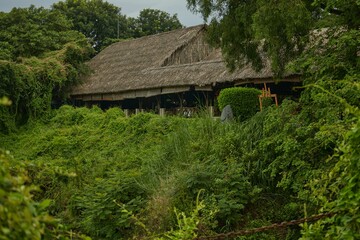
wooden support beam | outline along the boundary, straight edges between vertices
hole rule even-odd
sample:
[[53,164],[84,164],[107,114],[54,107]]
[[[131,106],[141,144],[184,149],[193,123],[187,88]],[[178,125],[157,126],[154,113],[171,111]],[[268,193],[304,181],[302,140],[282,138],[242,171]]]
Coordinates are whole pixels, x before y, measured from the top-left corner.
[[159,115],[160,114],[161,104],[161,96],[156,96],[156,102],[157,106],[155,107],[157,108],[156,111],[158,111]]
[[214,107],[212,106],[208,106],[208,109],[210,117],[214,117]]
[[160,116],[165,116],[165,108],[160,108],[159,113]]
[[183,103],[184,97],[184,93],[178,93],[177,96],[178,96],[180,105],[179,104],[180,109],[183,109]]
[[139,100],[139,109],[142,109],[143,107],[143,98],[139,98],[138,102]]

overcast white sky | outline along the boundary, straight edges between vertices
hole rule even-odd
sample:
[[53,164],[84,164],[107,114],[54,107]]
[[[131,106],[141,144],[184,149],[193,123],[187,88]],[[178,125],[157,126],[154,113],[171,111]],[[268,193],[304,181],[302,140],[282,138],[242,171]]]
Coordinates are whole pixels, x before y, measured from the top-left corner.
[[[180,21],[183,25],[188,26],[198,25],[203,23],[202,19],[199,15],[195,15],[189,11],[186,7],[186,0],[106,0],[109,2],[121,8],[122,10],[122,14],[133,17],[136,17],[142,9],[148,8],[157,9],[170,13],[171,15],[177,13]],[[0,11],[8,12],[14,7],[27,7],[32,4],[38,7],[42,6],[47,8],[51,6],[54,2],[59,2],[59,0],[0,0]]]

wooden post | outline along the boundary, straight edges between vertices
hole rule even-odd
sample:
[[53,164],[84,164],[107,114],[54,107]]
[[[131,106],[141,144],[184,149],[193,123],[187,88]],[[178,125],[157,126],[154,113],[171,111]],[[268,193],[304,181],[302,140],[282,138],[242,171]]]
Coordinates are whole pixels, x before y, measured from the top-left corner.
[[156,112],[157,110],[160,115],[161,101],[161,96],[156,96],[156,102],[157,106],[156,107]]
[[165,108],[160,108],[159,111],[159,115],[161,116],[165,116]]
[[206,107],[209,107],[210,103],[209,105],[209,94],[210,93],[206,92],[205,97],[205,103]]
[[210,117],[214,117],[214,106],[208,106],[208,109]]
[[126,117],[129,117],[129,109],[125,109],[123,110],[124,112]]
[[142,109],[143,107],[143,99],[141,98],[139,98],[139,109]]
[[183,107],[183,100],[184,98],[183,93],[178,93],[177,95],[179,99],[180,105],[181,106],[179,106],[182,111]]

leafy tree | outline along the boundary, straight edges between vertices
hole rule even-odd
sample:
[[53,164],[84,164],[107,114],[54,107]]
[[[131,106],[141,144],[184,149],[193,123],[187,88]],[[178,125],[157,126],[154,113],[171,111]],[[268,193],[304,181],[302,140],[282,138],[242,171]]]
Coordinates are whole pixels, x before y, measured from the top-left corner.
[[105,43],[110,39],[120,38],[121,39],[129,37],[128,34],[126,17],[120,13],[121,9],[114,5],[102,0],[65,0],[54,4],[52,8],[59,11],[68,17],[73,23],[73,29],[83,33],[91,42],[91,43],[97,51],[104,47]]
[[17,62],[9,61],[0,61],[0,74],[1,78],[0,85],[0,95],[9,97],[13,104],[10,108],[0,107],[0,132],[10,132],[15,129],[15,123],[21,124],[26,122],[29,118],[32,119],[48,115],[51,108],[51,104],[55,97],[60,97],[69,85],[73,84],[78,80],[80,75],[87,72],[87,69],[83,63],[89,57],[91,50],[85,39],[83,42],[73,43],[69,43],[63,46],[62,50],[45,53],[43,58],[38,58],[34,57],[21,59]]
[[308,39],[309,30],[319,27],[330,26],[346,26],[355,30],[359,25],[359,2],[354,0],[349,1],[343,0],[320,0],[315,2],[307,0],[285,0],[275,1],[259,0],[251,1],[243,0],[239,1],[225,0],[212,1],[204,0],[187,0],[189,9],[202,14],[205,20],[211,18],[209,30],[209,36],[211,43],[216,46],[221,47],[228,64],[232,69],[241,66],[245,63],[251,63],[256,69],[260,69],[262,65],[262,53],[266,53],[272,62],[272,69],[278,75],[284,72],[286,64],[301,53]]
[[0,56],[0,95],[5,96],[12,100],[13,104],[8,108],[0,106],[0,132],[8,132],[15,129],[15,123],[24,123],[30,118],[35,118],[42,115],[46,115],[55,97],[61,96],[66,88],[78,80],[80,75],[86,72],[86,68],[83,62],[88,59],[92,52],[87,40],[84,35],[79,32],[71,30],[72,24],[66,17],[59,12],[32,6],[28,8],[14,8],[10,13],[1,13],[0,16],[2,23],[0,27],[0,47],[1,51]]
[[77,41],[83,38],[83,35],[75,31],[71,30],[71,22],[66,19],[67,18],[58,12],[42,8],[36,8],[32,6],[28,8],[14,8],[8,13],[0,13],[0,47],[1,51],[0,55],[0,59],[9,60],[21,57],[40,56],[47,52],[61,49],[66,43],[70,42]]
[[174,30],[183,27],[177,17],[177,13],[171,16],[169,13],[159,10],[153,9],[143,9],[140,13],[138,18],[134,19],[135,18],[128,18],[129,26],[133,33],[133,37],[138,37],[155,34],[168,31]]

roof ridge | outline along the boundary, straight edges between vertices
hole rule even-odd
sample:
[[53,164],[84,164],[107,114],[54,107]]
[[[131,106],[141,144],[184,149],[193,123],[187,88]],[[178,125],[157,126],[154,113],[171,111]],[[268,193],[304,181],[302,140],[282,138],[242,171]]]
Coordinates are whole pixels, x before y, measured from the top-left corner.
[[203,29],[205,29],[206,25],[207,24],[201,24],[203,25],[199,25],[187,28],[187,29],[200,27],[196,34],[191,38],[187,41],[184,42],[177,47],[166,57],[165,58],[160,65],[161,67],[165,67],[165,65],[166,61],[170,58],[180,50],[184,48],[186,46],[192,41],[198,37],[198,36]]
[[147,38],[151,38],[159,36],[173,33],[177,31],[186,30],[184,29],[188,30],[200,27],[202,27],[198,30],[204,29],[202,28],[206,27],[206,24],[201,24],[197,25],[183,28],[175,29],[170,31],[162,32],[150,35],[143,36],[138,38],[134,38],[120,39],[120,41],[114,43],[106,47],[104,50],[109,47],[117,44],[122,43],[129,41],[139,41]]
[[[206,24],[199,24],[201,25],[197,25],[189,27],[177,29],[165,32],[158,33],[153,35],[149,35],[137,38],[120,39],[118,42],[113,43],[110,45],[106,47],[94,56],[93,59],[89,60],[91,61],[94,59],[96,59],[102,56],[103,53],[107,52],[108,49],[111,48],[117,47],[119,45],[125,44],[129,42],[148,41],[154,38],[161,36],[170,34],[174,34],[174,32],[180,31],[184,31],[184,30],[188,32],[194,29],[199,28],[198,32],[199,32],[203,29],[206,28]],[[175,51],[178,50],[179,47],[178,46],[175,50]],[[180,45],[180,47],[184,45],[184,43]],[[166,59],[170,56],[168,56],[164,59]],[[189,42],[190,41],[186,41],[185,43]]]

